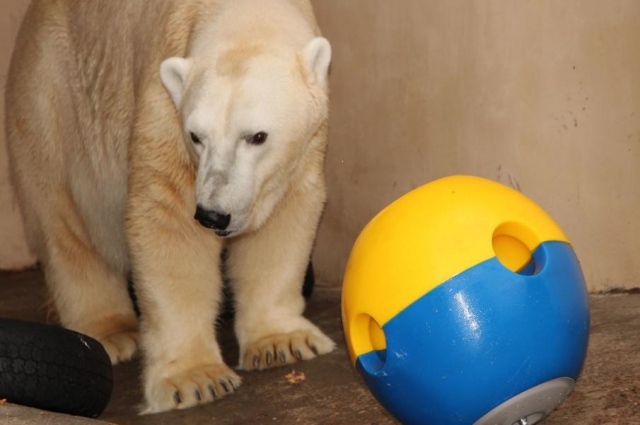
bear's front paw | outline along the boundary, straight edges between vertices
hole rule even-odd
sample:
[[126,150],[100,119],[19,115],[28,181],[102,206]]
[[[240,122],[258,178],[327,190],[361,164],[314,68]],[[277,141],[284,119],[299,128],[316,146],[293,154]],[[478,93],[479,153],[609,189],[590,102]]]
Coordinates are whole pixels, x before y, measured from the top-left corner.
[[304,330],[272,335],[261,338],[255,342],[248,345],[241,356],[239,368],[245,370],[262,370],[268,368],[280,366],[296,362],[302,360],[309,360],[317,356],[331,352],[335,347],[335,343],[321,332],[317,330]]
[[238,389],[241,383],[241,378],[224,364],[206,364],[172,376],[160,379],[148,378],[145,387],[146,406],[142,409],[141,414],[147,414],[176,409],[185,409],[196,405],[208,403],[234,392]]

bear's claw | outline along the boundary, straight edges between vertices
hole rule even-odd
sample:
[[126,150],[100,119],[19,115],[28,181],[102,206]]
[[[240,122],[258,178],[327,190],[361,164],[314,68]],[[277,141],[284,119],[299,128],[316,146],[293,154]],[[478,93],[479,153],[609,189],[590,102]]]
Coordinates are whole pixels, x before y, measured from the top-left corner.
[[281,366],[303,360],[309,360],[319,355],[328,353],[334,349],[335,345],[333,341],[320,332],[308,331],[293,331],[295,332],[272,335],[262,338],[250,345],[245,351],[239,367],[244,370],[261,370],[272,367]]
[[147,405],[140,414],[150,414],[175,409],[185,409],[196,405],[208,403],[232,393],[238,389],[242,379],[224,364],[208,364],[188,370],[182,373],[147,384],[147,391],[146,395]]

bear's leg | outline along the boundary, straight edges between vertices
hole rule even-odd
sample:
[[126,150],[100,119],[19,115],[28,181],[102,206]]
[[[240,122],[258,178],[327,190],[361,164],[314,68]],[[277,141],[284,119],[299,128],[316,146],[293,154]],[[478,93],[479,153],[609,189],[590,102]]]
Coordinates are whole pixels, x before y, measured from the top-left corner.
[[235,329],[240,347],[239,367],[245,370],[262,369],[310,359],[333,350],[336,345],[321,330],[303,316],[304,300],[301,289],[324,199],[322,191],[296,194],[279,205],[267,223],[258,232],[230,240],[229,259],[227,265],[236,304]]
[[60,188],[48,208],[39,216],[40,229],[46,242],[41,245],[39,256],[42,262],[48,288],[61,324],[68,328],[88,335],[100,341],[110,357],[113,364],[130,360],[137,350],[138,326],[132,302],[128,294],[126,276],[117,272],[103,260],[94,247],[87,233],[85,225],[70,196],[64,189]]
[[[240,377],[224,364],[215,333],[215,322],[222,296],[222,279],[219,267],[222,242],[214,233],[198,224],[193,218],[193,211],[185,205],[186,201],[174,188],[184,188],[185,184],[173,184],[157,176],[153,181],[140,187],[134,182],[129,205],[127,226],[138,299],[141,312],[141,344],[144,354],[144,391],[146,404],[142,409],[143,414],[160,412],[172,409],[182,409],[212,401],[235,391],[241,383]],[[141,175],[135,173],[134,180]]]

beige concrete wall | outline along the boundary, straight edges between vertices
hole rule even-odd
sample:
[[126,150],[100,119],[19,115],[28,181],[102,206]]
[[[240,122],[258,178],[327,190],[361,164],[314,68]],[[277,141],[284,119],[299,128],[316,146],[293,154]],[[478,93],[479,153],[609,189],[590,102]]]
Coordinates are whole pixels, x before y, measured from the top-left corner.
[[[473,2],[466,0],[315,0],[319,21],[334,47],[331,142],[327,162],[330,194],[315,253],[317,271],[324,280],[339,284],[351,245],[364,224],[388,203],[409,190],[435,178],[456,173],[478,174],[516,187],[550,211],[576,245],[590,288],[596,290],[611,286],[640,286],[640,221],[635,218],[640,204],[640,47],[640,4],[637,0],[537,0],[492,0]],[[28,263],[16,210],[6,184],[6,167],[2,133],[0,145],[0,267]],[[2,0],[0,18],[0,70],[3,79],[18,19],[25,6],[25,0]]]
[[5,106],[4,101],[4,88],[11,55],[14,43],[22,17],[30,2],[26,0],[0,0],[0,81],[3,89],[0,98],[0,270],[9,269],[21,269],[34,264],[34,257],[30,254],[26,243],[20,213],[9,183],[7,156],[4,127]]
[[326,280],[339,283],[351,245],[362,227],[380,209],[410,189],[441,176],[459,173],[480,175],[514,186],[551,212],[574,243],[591,290],[614,286],[640,286],[640,79],[640,3],[636,0],[548,0],[526,1],[498,0],[478,1],[456,0],[364,0],[332,1],[315,1],[320,23],[334,48],[331,145],[328,158],[329,200],[316,249],[317,269]]

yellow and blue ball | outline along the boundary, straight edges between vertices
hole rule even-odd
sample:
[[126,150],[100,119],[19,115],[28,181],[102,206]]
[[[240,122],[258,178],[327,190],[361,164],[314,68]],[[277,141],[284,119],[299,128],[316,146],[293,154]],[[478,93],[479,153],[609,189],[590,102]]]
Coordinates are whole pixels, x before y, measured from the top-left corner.
[[531,424],[540,420],[559,404],[573,386],[583,365],[588,341],[589,321],[588,297],[584,280],[576,254],[564,233],[549,215],[524,195],[500,184],[479,177],[451,176],[422,186],[395,201],[375,217],[360,234],[351,252],[344,279],[342,306],[343,324],[351,358],[373,394],[389,411],[404,423],[429,424],[515,423],[522,419]]

